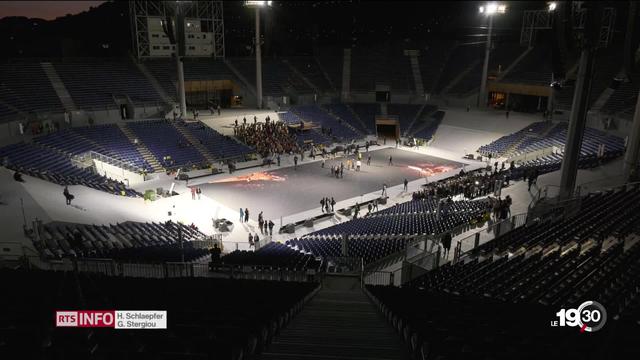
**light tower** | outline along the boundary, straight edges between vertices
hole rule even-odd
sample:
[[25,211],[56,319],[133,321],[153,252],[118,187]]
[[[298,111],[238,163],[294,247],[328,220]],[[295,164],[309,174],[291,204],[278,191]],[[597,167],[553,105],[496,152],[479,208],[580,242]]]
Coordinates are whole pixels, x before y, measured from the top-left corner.
[[489,60],[491,45],[491,40],[494,14],[504,14],[506,11],[506,5],[492,2],[479,7],[479,12],[488,18],[488,28],[487,37],[481,82],[479,103],[480,107],[486,107],[488,102],[487,84]]
[[255,9],[255,44],[256,66],[256,86],[257,108],[260,109],[262,108],[262,77],[261,54],[260,26],[260,9],[265,8],[271,7],[273,1],[245,1],[245,6]]

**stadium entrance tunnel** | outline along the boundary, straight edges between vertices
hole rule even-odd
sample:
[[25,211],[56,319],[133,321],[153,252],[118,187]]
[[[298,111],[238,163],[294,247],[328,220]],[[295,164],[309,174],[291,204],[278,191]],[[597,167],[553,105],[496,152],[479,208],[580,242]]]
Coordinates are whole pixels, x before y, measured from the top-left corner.
[[377,118],[376,121],[376,131],[378,137],[387,138],[391,138],[396,139],[400,138],[400,130],[399,121],[396,119],[385,119]]
[[399,137],[398,132],[399,134],[399,129],[397,125],[385,125],[377,124],[376,127],[378,137],[385,138],[391,138],[396,139]]

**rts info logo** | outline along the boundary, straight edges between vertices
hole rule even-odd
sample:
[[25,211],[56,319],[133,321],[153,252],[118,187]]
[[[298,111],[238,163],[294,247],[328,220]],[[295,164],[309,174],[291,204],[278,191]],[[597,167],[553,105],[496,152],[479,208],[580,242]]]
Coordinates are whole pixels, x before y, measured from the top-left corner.
[[561,309],[555,315],[560,319],[551,321],[551,327],[563,327],[567,326],[572,327],[579,327],[581,333],[586,332],[595,332],[601,329],[605,325],[607,318],[606,310],[603,305],[595,301],[586,301],[580,305],[577,309]]

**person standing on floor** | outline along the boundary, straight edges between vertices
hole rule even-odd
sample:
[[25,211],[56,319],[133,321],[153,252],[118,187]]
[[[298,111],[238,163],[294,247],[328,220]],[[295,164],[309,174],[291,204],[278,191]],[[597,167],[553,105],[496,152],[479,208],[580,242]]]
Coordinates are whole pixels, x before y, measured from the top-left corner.
[[196,196],[196,191],[195,187],[191,187],[190,191],[191,190],[192,201],[193,200],[195,200]]
[[63,189],[63,194],[65,197],[66,201],[66,205],[71,205],[71,201],[74,199],[74,195],[70,194],[69,189],[68,191],[68,186],[65,186],[64,191]]
[[248,240],[250,247],[253,247],[254,246],[254,242],[253,235],[250,233],[249,232]]
[[331,201],[331,211],[334,212],[334,207],[336,203],[335,199],[332,196]]
[[392,156],[390,154],[389,159],[389,165],[392,166],[393,164],[392,160]]
[[322,213],[324,213],[325,203],[325,198],[323,198],[320,200],[321,208]]
[[263,213],[262,210],[259,214],[258,218],[259,228],[261,233],[263,233],[263,226],[264,224]]
[[200,187],[198,187],[196,191],[198,199],[199,201],[201,198],[201,194],[202,192]]
[[273,234],[273,228],[275,224],[274,224],[272,220],[269,220],[268,225],[269,231],[269,235],[272,236]]
[[404,188],[405,193],[408,189],[408,180],[405,178],[403,183],[404,187]]
[[239,212],[240,214],[240,222],[242,223],[244,219],[244,212],[242,208],[241,207]]
[[368,155],[367,161],[367,165],[370,166],[371,164],[371,155]]
[[259,243],[260,239],[257,233],[255,233],[254,238],[255,248],[258,249],[259,249],[260,245]]
[[248,223],[249,219],[249,212],[248,208],[245,208],[244,217],[245,215],[244,222],[247,223]]
[[448,258],[452,240],[452,237],[450,232],[448,232],[443,235],[441,242],[443,247],[443,256],[446,260]]
[[294,157],[294,170],[297,170],[298,158],[296,154]]

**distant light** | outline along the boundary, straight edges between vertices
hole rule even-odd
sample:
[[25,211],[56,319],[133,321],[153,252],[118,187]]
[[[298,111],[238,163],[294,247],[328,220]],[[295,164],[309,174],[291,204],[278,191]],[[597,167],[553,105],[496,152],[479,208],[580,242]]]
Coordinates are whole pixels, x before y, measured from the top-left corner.
[[499,14],[503,14],[505,13],[507,8],[506,5],[493,2],[489,3],[485,4],[487,5],[481,6],[479,7],[479,11],[481,14],[492,15],[497,13]]
[[554,11],[557,7],[557,3],[555,2],[549,2],[548,5],[548,10],[550,11]]
[[272,1],[245,1],[245,6],[254,7],[271,7],[272,5]]

